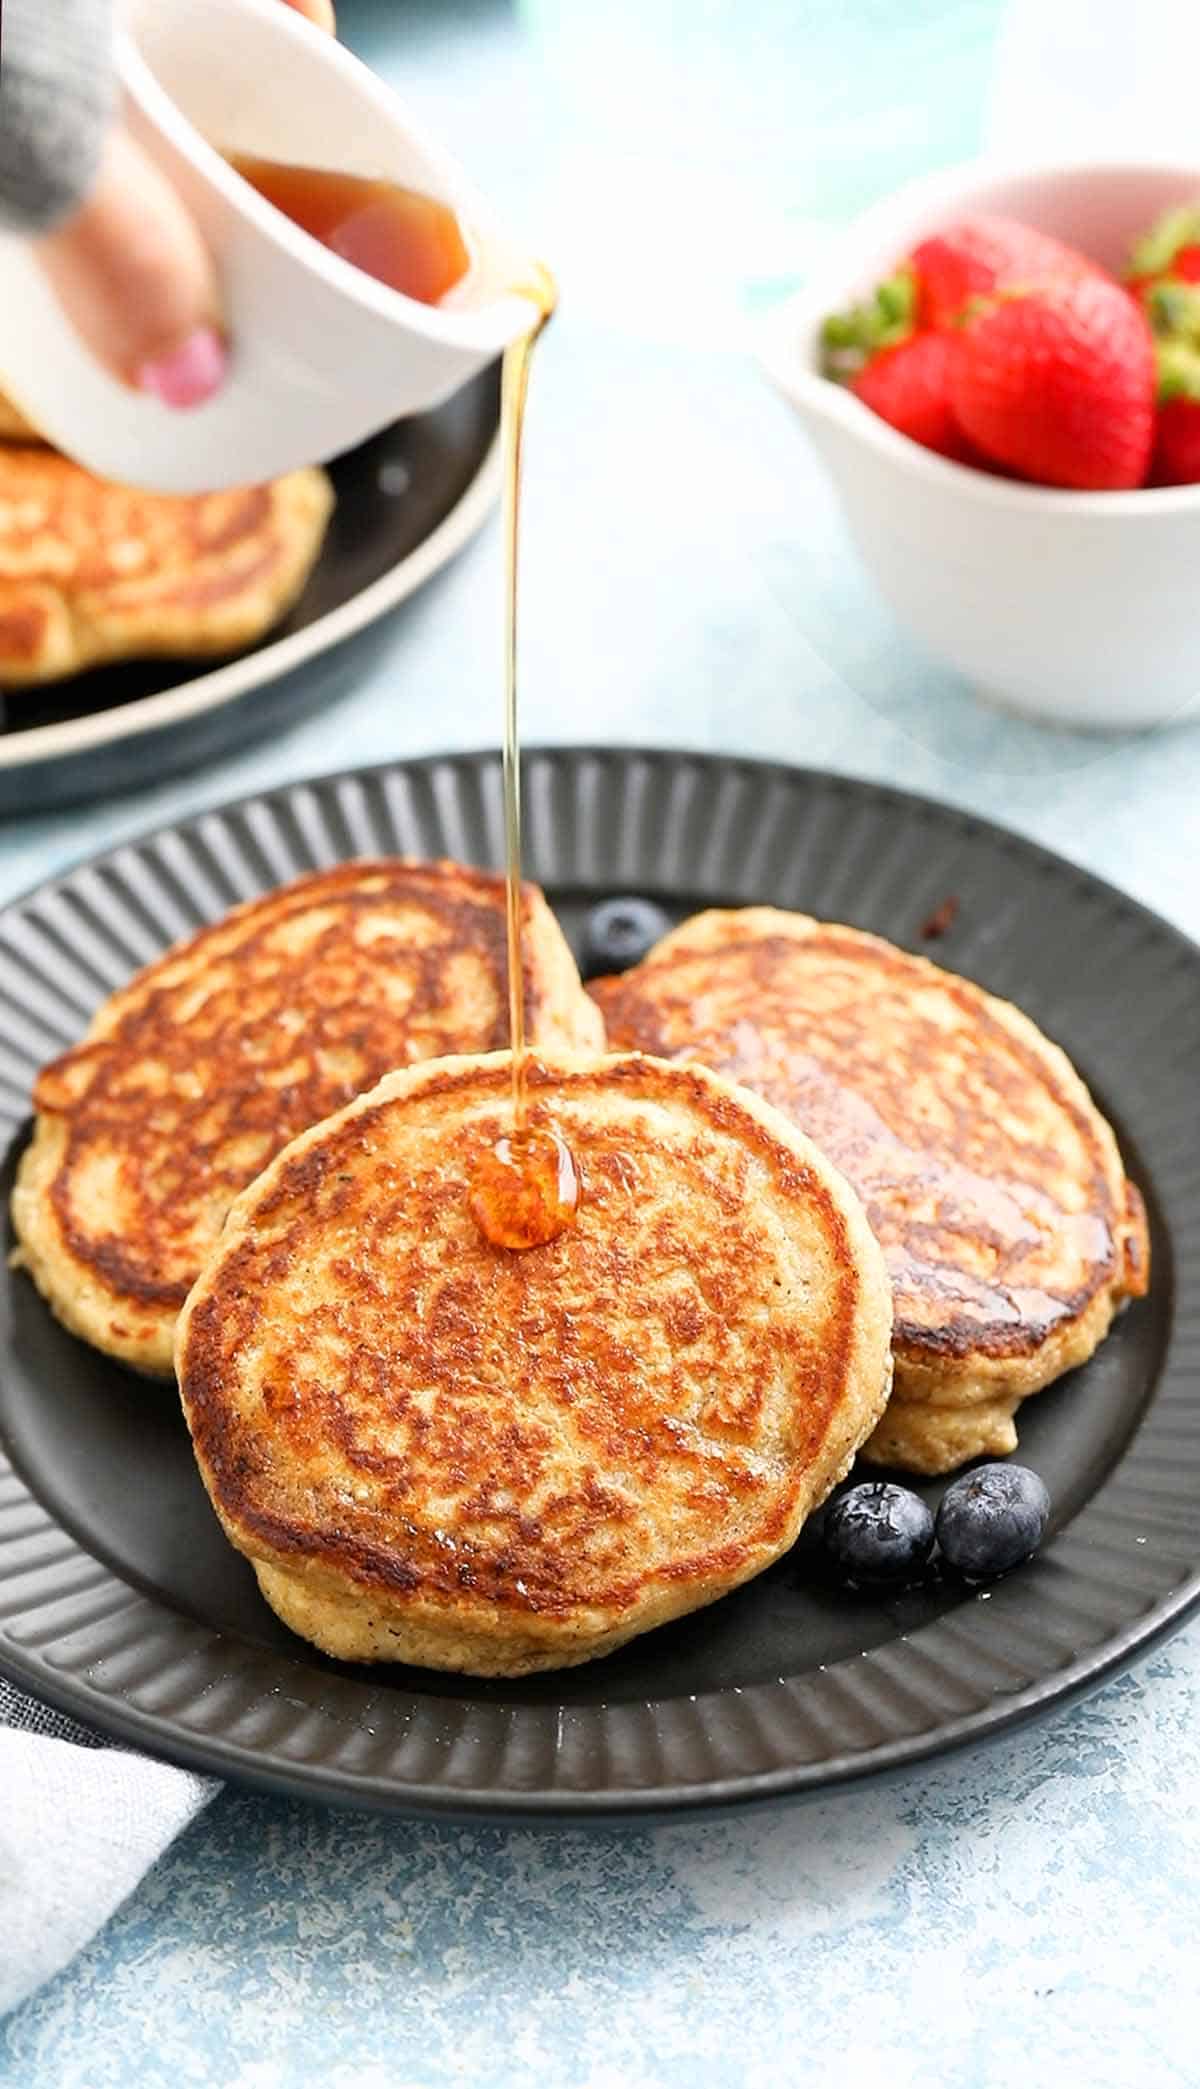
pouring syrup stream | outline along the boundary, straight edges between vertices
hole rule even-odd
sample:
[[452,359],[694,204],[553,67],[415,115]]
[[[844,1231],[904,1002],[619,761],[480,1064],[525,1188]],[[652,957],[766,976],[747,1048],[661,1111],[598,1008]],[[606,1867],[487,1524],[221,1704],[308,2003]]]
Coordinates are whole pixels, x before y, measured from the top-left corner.
[[[518,565],[522,446],[530,364],[535,344],[557,301],[557,291],[549,272],[539,267],[513,290],[534,308],[534,322],[505,351],[502,367],[503,538],[505,583],[503,780],[506,848],[506,929],[513,1128],[478,1162],[468,1194],[469,1207],[484,1236],[497,1246],[520,1250],[550,1241],[573,1221],[580,1197],[579,1175],[569,1148],[552,1126],[528,1124],[524,989],[517,669]],[[377,280],[418,300],[436,304],[464,275],[470,262],[463,230],[447,204],[396,184],[341,172],[230,154],[231,165],[271,204],[311,236]]]
[[503,785],[506,857],[506,919],[512,1130],[479,1159],[467,1199],[474,1219],[489,1243],[511,1249],[526,1249],[550,1241],[575,1220],[580,1191],[578,1170],[569,1148],[554,1128],[529,1126],[525,1018],[517,652],[519,577],[519,532],[523,432],[531,360],[536,342],[554,308],[557,293],[549,273],[539,269],[532,283],[522,288],[540,314],[533,326],[506,349],[502,364],[501,419],[503,458],[503,535],[505,580]]

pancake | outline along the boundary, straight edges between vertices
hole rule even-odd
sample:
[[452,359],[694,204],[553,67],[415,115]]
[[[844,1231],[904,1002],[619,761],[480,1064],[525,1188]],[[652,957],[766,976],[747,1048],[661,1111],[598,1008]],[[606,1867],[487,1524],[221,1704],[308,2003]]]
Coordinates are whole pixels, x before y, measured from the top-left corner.
[[251,1560],[266,1599],[289,1626],[332,1656],[512,1676],[584,1662],[718,1597],[765,1568],[793,1543],[805,1517],[842,1475],[880,1412],[890,1379],[890,1297],[884,1263],[853,1192],[794,1126],[758,1099],[707,1072],[644,1059],[556,1058],[531,1066],[531,1123],[560,1130],[584,1175],[577,1222],[550,1243],[519,1254],[487,1244],[467,1209],[473,1168],[511,1124],[507,1054],[442,1061],[393,1075],[338,1116],[300,1137],[243,1194],[179,1321],[177,1372],[201,1474],[228,1538]]
[[334,499],[326,473],[307,468],[265,485],[200,496],[167,496],[103,482],[49,448],[3,443],[0,447],[0,681],[13,686],[52,682],[103,662],[149,656],[197,657],[230,653],[259,640],[295,601],[320,551]]
[[[507,974],[503,879],[451,863],[355,862],[311,875],[239,909],[145,969],[101,1007],[84,1042],[42,1072],[34,1088],[35,1135],[19,1167],[12,1208],[23,1259],[55,1312],[75,1334],[146,1372],[170,1375],[175,1317],[218,1235],[230,1203],[289,1139],[368,1089],[393,1068],[455,1050],[492,1050],[507,1040]],[[525,887],[526,1017],[531,1040],[553,1047],[600,1048],[602,1020],[582,990],[571,954],[539,889]]]
[[794,1118],[854,1183],[884,1249],[895,1292],[896,1391],[865,1453],[876,1461],[927,1474],[946,1472],[976,1455],[1006,1453],[1016,1446],[1015,1412],[1020,1401],[1087,1359],[1106,1335],[1118,1306],[1148,1288],[1148,1235],[1141,1197],[1126,1177],[1114,1135],[1065,1055],[1018,1010],[960,979],[871,935],[768,908],[704,912],[664,938],[636,969],[592,988],[605,1015],[610,1044],[701,1061],[754,1088]]

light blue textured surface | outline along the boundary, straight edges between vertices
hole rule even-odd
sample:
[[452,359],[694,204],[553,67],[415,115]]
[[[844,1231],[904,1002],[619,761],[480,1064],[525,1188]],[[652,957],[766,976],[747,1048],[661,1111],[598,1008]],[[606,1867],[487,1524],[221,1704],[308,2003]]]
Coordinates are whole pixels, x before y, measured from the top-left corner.
[[219,2084],[221,2089],[391,2089],[467,2083],[615,2089],[650,2083],[697,2089],[817,2082],[888,2089],[1075,2089],[1193,2089],[1200,2075],[1194,2041],[1194,1912],[1200,1857],[1196,1812],[1198,1655],[1194,1634],[1050,1724],[904,1779],[765,1814],[648,1830],[538,1833],[386,1823],[231,1793],[217,1801],[75,1967],[8,2021],[6,2081],[44,2089],[127,2089],[130,2084]]
[[[629,1831],[531,1833],[384,1823],[226,1792],[77,1964],[0,2028],[0,2082],[48,2089],[199,2083],[238,2089],[375,2089],[447,2083],[586,2085],[870,2081],[885,2089],[1196,2085],[1194,1915],[1200,1878],[1200,1629],[1194,1626],[1087,1701],[999,1744],[875,1787],[768,1814]],[[524,712],[529,740],[622,739],[759,753],[896,781],[1003,819],[1105,874],[1200,934],[1200,725],[1118,742],[1045,732],[976,707],[956,681],[916,656],[869,592],[799,432],[738,349],[736,318],[800,268],[821,227],[872,189],[970,146],[998,5],[885,0],[795,9],[761,0],[529,5],[530,47],[492,0],[446,9],[346,3],[342,20],[560,263],[566,302],[543,351],[531,429]],[[375,677],[325,718],[211,771],[63,819],[13,824],[0,833],[0,896],[137,827],[240,791],[359,760],[495,742],[499,704],[496,539],[493,531],[398,619]],[[690,114],[654,125],[646,68],[681,84]],[[693,189],[699,201],[660,268],[652,266],[665,221]],[[716,126],[712,152],[688,154],[699,119]],[[633,207],[655,149],[663,185]],[[619,301],[622,257],[644,296]],[[847,109],[864,114],[848,152]]]

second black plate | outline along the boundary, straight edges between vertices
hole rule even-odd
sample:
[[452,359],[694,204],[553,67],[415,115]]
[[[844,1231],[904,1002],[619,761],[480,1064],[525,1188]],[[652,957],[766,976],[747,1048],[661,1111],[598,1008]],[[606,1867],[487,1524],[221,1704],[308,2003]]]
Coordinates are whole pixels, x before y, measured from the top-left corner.
[[383,619],[454,556],[484,521],[498,489],[499,380],[489,368],[437,410],[393,424],[329,466],[337,501],[323,549],[300,599],[261,643],[223,662],[154,660],[106,665],[49,686],[0,694],[0,813],[26,814],[131,788],[224,753],[297,721],[360,681]]
[[[592,1814],[729,1802],[815,1787],[903,1762],[1001,1727],[1095,1678],[1181,1615],[1200,1591],[1200,1417],[1193,1394],[1199,1357],[1200,1178],[1193,1081],[1200,1045],[1200,953],[1162,922],[1066,863],[944,807],[836,777],[684,755],[565,750],[530,754],[525,771],[529,863],[576,941],[587,905],[613,890],[651,893],[679,916],[703,904],[769,900],[868,927],[933,955],[1016,1001],[1069,1050],[1116,1124],[1131,1171],[1147,1193],[1154,1235],[1155,1283],[1087,1367],[1021,1410],[1021,1456],[1043,1473],[1054,1503],[1051,1538],[1034,1562],[980,1595],[946,1583],[897,1596],[859,1596],[824,1583],[802,1549],[726,1600],[588,1667],[520,1683],[484,1684],[416,1670],[355,1670],[323,1660],[279,1625],[212,1518],[174,1399],[73,1342],[18,1272],[0,1277],[0,1670],[83,1718],[174,1758],[286,1789],[403,1811]],[[96,1001],[172,940],[235,902],[305,869],[380,849],[498,863],[503,845],[499,761],[488,755],[414,763],[302,785],[193,820],[84,866],[0,915],[0,1103],[15,1158],[36,1066],[79,1036]],[[949,894],[961,902],[952,930],[935,946],[920,945],[920,925]]]

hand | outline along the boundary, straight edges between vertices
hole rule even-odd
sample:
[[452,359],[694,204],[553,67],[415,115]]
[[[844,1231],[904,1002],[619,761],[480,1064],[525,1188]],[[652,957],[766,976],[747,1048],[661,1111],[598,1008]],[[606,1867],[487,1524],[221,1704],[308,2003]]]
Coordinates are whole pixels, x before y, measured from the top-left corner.
[[[36,243],[39,259],[70,319],[99,360],[125,383],[157,394],[170,407],[196,406],[218,389],[226,371],[227,351],[220,329],[219,292],[212,261],[202,238],[172,187],[133,139],[118,129],[109,136],[97,180],[79,212]],[[333,31],[332,0],[283,0],[318,25]]]

